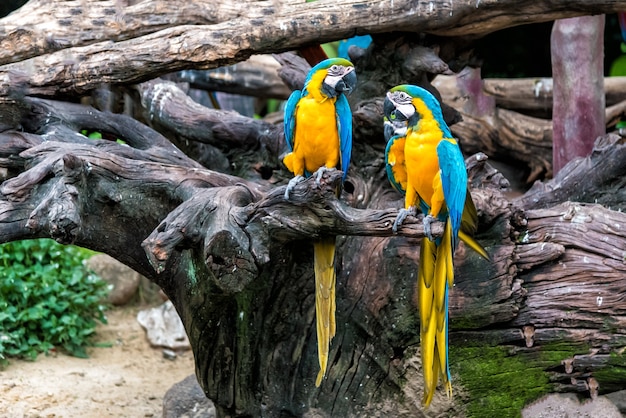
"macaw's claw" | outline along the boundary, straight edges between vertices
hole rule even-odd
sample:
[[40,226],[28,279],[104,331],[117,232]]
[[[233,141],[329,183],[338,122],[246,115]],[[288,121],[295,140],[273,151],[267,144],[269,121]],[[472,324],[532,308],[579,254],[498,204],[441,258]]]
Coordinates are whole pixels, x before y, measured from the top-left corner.
[[330,168],[323,166],[322,165],[315,173],[315,182],[317,186],[320,186],[324,173],[336,170],[336,168]]
[[398,227],[401,226],[404,221],[409,215],[411,216],[415,216],[416,212],[416,208],[413,206],[407,209],[400,209],[392,227],[392,231],[397,234]]
[[284,194],[284,198],[285,200],[289,200],[289,195],[291,191],[295,188],[297,184],[305,180],[304,176],[297,175],[291,179],[288,183]]
[[424,232],[427,238],[431,241],[433,241],[433,237],[431,231],[431,223],[437,220],[436,219],[436,218],[431,215],[428,215],[423,218],[423,220]]

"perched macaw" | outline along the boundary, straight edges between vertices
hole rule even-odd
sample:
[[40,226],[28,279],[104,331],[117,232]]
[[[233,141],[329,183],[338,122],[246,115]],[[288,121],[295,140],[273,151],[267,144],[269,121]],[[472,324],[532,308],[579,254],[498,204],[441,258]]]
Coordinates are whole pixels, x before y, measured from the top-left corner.
[[[323,61],[313,67],[308,74],[302,91],[295,90],[286,103],[284,121],[285,138],[290,151],[283,159],[284,165],[296,176],[290,180],[285,192],[285,199],[289,199],[289,194],[298,182],[315,173],[318,185],[325,170],[343,169],[342,181],[345,180],[350,161],[352,142],[352,115],[346,96],[356,87],[356,76],[354,66],[350,61],[340,58],[332,58]],[[335,250],[335,236],[321,238],[314,243],[314,257],[318,356],[320,368],[316,381],[316,386],[320,385],[327,368],[330,340],[334,337],[336,329],[335,316],[335,284],[336,280],[334,264]]]
[[[417,285],[420,320],[420,335],[424,382],[423,405],[428,406],[431,402],[440,376],[449,397],[452,391],[448,361],[448,290],[454,282],[453,255],[460,239],[488,260],[488,255],[482,246],[472,238],[477,226],[477,213],[468,189],[468,178],[463,156],[457,143],[443,119],[440,104],[433,95],[423,88],[411,85],[401,85],[393,88],[388,92],[384,103],[386,148],[385,158],[388,177],[393,187],[405,195],[405,208],[400,210],[392,229],[396,231],[408,215],[415,215],[418,205],[424,216],[424,227],[426,236],[421,243]],[[443,237],[433,239],[430,226],[435,219],[445,223]]]

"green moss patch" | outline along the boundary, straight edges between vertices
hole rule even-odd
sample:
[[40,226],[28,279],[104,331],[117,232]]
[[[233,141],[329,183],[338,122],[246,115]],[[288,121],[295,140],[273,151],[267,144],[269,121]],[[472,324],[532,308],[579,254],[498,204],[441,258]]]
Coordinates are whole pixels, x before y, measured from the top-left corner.
[[496,417],[504,418],[521,416],[521,409],[528,403],[550,392],[549,378],[541,366],[531,359],[529,353],[518,353],[511,355],[508,348],[483,346],[477,347],[462,347],[454,346],[450,347],[451,369],[453,378],[457,378],[467,393],[466,412],[468,417],[483,417],[487,418]]

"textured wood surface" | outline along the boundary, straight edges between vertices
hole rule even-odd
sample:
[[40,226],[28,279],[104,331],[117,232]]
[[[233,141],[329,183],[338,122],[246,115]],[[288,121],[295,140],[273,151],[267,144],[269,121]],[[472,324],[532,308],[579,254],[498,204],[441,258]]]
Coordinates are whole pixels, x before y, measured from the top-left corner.
[[86,1],[52,1],[32,0],[19,10],[0,20],[0,83],[0,94],[5,95],[18,79],[29,93],[41,95],[84,93],[94,89],[103,83],[135,83],[187,68],[205,69],[214,68],[244,60],[254,53],[282,52],[314,43],[321,43],[346,38],[358,33],[373,33],[400,31],[452,36],[482,35],[507,27],[593,13],[610,13],[626,9],[625,1],[575,1],[555,0],[548,2],[493,0],[470,2],[437,1],[417,3],[407,0],[350,0],[303,3],[299,1],[203,1],[191,3],[182,1],[150,1],[128,6],[123,2],[90,0]]

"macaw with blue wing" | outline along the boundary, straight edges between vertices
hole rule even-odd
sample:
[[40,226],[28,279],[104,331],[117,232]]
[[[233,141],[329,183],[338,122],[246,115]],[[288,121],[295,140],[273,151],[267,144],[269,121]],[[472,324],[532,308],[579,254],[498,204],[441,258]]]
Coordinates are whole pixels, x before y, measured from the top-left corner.
[[[289,199],[289,195],[297,184],[315,173],[316,183],[320,183],[324,171],[339,169],[343,171],[342,181],[345,180],[349,165],[352,145],[352,115],[346,96],[356,87],[356,76],[353,65],[350,61],[340,58],[332,58],[323,61],[313,67],[308,74],[302,91],[295,90],[286,103],[284,121],[285,138],[290,151],[283,159],[284,164],[295,176],[290,180],[285,192],[285,199]],[[336,278],[334,265],[335,249],[335,236],[321,238],[314,243],[314,255],[316,310],[316,324],[318,343],[318,355],[320,370],[316,380],[316,386],[320,385],[327,368],[330,340],[334,337],[336,329],[335,316],[335,286]]]
[[[415,215],[418,207],[424,215],[425,236],[420,244],[420,261],[418,273],[418,297],[420,320],[420,335],[424,382],[424,392],[423,405],[428,406],[431,402],[440,376],[450,397],[452,391],[448,359],[448,290],[454,283],[453,255],[460,239],[486,259],[488,255],[482,246],[472,238],[477,226],[477,212],[468,189],[468,178],[463,156],[457,143],[443,119],[440,104],[434,96],[423,88],[412,85],[399,85],[388,91],[384,104],[386,148],[385,158],[388,177],[393,187],[405,195],[405,208],[400,210],[392,229],[396,231],[408,215]],[[431,232],[431,223],[437,220],[445,223],[443,237],[433,238]]]

